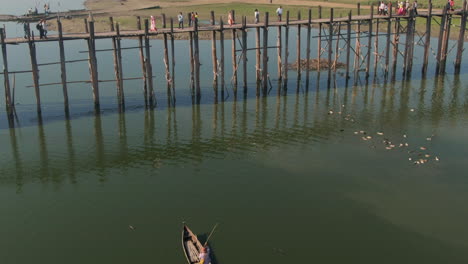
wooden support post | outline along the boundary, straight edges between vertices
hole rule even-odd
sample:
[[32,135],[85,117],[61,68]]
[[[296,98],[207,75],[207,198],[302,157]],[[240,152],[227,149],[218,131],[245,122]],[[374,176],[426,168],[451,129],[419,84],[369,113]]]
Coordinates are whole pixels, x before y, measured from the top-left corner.
[[96,109],[99,109],[100,103],[99,92],[99,88],[97,62],[96,54],[95,49],[95,40],[94,23],[95,22],[92,21],[88,22],[89,28],[88,48],[89,60],[89,65],[93,95],[94,104]]
[[[318,59],[317,66],[317,71],[320,71],[321,69],[321,62],[320,64],[321,59],[322,47],[321,49],[322,39],[322,23],[319,23],[318,30],[319,31],[318,34],[317,53],[317,61]],[[318,6],[318,14],[320,20],[322,17],[322,7],[320,6]]]
[[413,65],[413,60],[415,41],[414,42],[416,27],[416,20],[415,13],[413,9],[410,10],[410,15],[409,22],[407,26],[407,38],[409,39],[407,43],[408,47],[407,57],[405,77],[408,81],[410,79]]
[[[410,38],[411,32],[411,18],[410,20],[411,15],[409,15],[409,16],[407,19],[406,33],[405,40],[405,44],[403,56],[403,78],[404,80],[406,75],[407,69],[407,65],[408,61],[407,60],[408,56],[409,44],[411,37]],[[411,12],[411,11],[412,10],[408,11]]]
[[8,65],[7,52],[7,47],[5,41],[6,35],[5,30],[4,28],[0,28],[0,37],[2,49],[3,61],[4,85],[5,83],[5,99],[6,109],[9,117],[13,117],[13,109],[14,105],[12,103],[10,84],[9,77]]
[[333,67],[334,77],[336,77],[337,65],[339,57],[340,52],[339,51],[339,45],[341,34],[341,22],[338,22],[338,26],[336,42],[335,47],[335,54],[333,63]]
[[285,53],[284,51],[285,60],[283,66],[283,89],[286,94],[287,89],[288,79],[288,73],[289,67],[288,63],[289,53],[289,24],[290,16],[289,9],[286,13],[286,17],[285,36]]
[[461,65],[464,46],[465,33],[467,21],[467,0],[464,0],[463,5],[461,20],[460,25],[460,29],[458,42],[457,53],[455,63],[455,74],[460,74]]
[[306,49],[306,88],[307,92],[309,88],[310,72],[310,55],[311,49],[310,51],[311,39],[311,25],[312,15],[312,11],[309,7],[308,14],[307,34]]
[[[214,29],[212,32],[212,58],[213,76],[214,102],[217,103],[218,101],[218,62],[217,55],[216,36],[216,32]],[[215,24],[215,18],[214,11],[211,11],[211,17],[210,21],[212,26],[216,25]]]
[[333,14],[334,9],[332,7],[330,10],[329,33],[328,34],[328,78],[327,83],[329,88],[331,84],[332,60],[332,56],[333,50],[332,44],[333,36]]
[[[122,99],[122,93],[121,93],[123,90],[121,86],[122,84],[121,75],[121,71],[118,52],[119,48],[117,44],[117,39],[116,37],[112,37],[113,54],[114,70],[116,81],[117,90],[117,94],[119,105],[121,105]],[[109,17],[109,21],[111,33],[115,31],[114,20],[113,22],[113,17]]]
[[194,44],[193,37],[193,32],[191,31],[189,31],[189,50],[190,70],[190,87],[192,98],[192,103],[196,102],[195,101],[195,86],[194,67],[195,69],[194,60],[194,53],[193,48]]
[[399,51],[399,47],[400,29],[400,18],[396,18],[394,26],[394,30],[393,47],[393,55],[392,70],[392,74],[391,79],[394,80],[395,80],[396,76],[396,70],[398,58]]
[[88,21],[86,17],[84,20],[85,33],[89,34],[89,30]]
[[373,18],[374,12],[373,3],[371,6],[370,14],[369,27],[368,36],[367,55],[366,74],[366,80],[369,78],[370,72],[371,52],[372,50],[372,42],[373,24]]
[[442,54],[442,47],[444,44],[444,40],[445,26],[447,18],[447,7],[444,7],[440,25],[439,37],[438,42],[438,46],[436,60],[436,75],[439,75],[440,73]]
[[260,89],[262,77],[261,76],[261,56],[260,37],[260,27],[257,27],[256,30],[256,81],[257,85],[256,94],[257,98],[260,94]]
[[[148,104],[148,94],[147,85],[148,81],[147,81],[145,57],[144,55],[143,42],[143,37],[144,36],[140,35],[138,36],[139,50],[140,61],[142,68],[143,81],[144,83],[143,89],[145,105],[146,107]],[[137,18],[137,28],[139,31],[142,30],[141,21],[141,19],[139,15]]]
[[120,100],[119,104],[123,107],[125,104],[124,88],[123,83],[124,79],[123,74],[122,52],[121,44],[120,27],[120,26],[117,22],[116,27],[116,32],[117,36],[116,39],[117,47],[117,51],[119,71],[120,79],[119,77],[120,85],[119,84],[120,93],[119,91],[120,96]]
[[445,30],[442,53],[441,60],[441,65],[440,74],[445,74],[446,67],[446,63],[449,50],[449,43],[451,28],[452,14],[447,12],[447,16],[445,26]]
[[380,59],[379,44],[379,33],[380,27],[379,29],[380,24],[380,20],[378,18],[376,21],[376,26],[375,35],[376,37],[374,43],[374,70],[373,68],[374,74],[374,82],[378,74],[377,73],[378,63]]
[[41,114],[41,100],[39,82],[39,71],[37,63],[36,50],[36,48],[34,40],[34,33],[31,38],[31,35],[28,36],[28,43],[30,54],[31,67],[33,80],[33,85],[35,90],[36,102],[37,112]]
[[[62,86],[64,101],[64,105],[65,113],[68,114],[69,112],[69,104],[68,93],[67,84],[66,65],[65,52],[64,48],[63,35],[62,24],[60,20],[58,18],[57,22],[59,37],[59,50],[60,58],[61,78]],[[28,31],[30,32],[29,28],[29,24],[28,27]]]
[[176,65],[175,58],[175,48],[174,29],[174,22],[172,16],[170,19],[170,23],[171,35],[170,33],[171,39],[171,70],[172,76],[171,80],[172,80],[171,84],[172,90],[172,102],[174,106],[176,101],[175,88],[175,63]]
[[263,75],[262,79],[263,83],[263,96],[266,96],[268,91],[268,49],[267,51],[268,43],[268,35],[269,17],[269,13],[265,12],[264,24],[263,33],[263,70],[262,75]]
[[425,35],[424,52],[423,62],[422,69],[422,73],[423,77],[425,77],[427,73],[427,69],[429,58],[430,47],[431,37],[431,32],[432,12],[433,6],[431,0],[429,0],[428,14],[426,20],[426,31]]
[[386,46],[385,65],[385,69],[384,74],[385,80],[387,80],[389,71],[390,53],[391,35],[392,16],[392,12],[393,8],[389,8],[389,17],[387,21],[387,25]]
[[350,62],[351,44],[351,28],[352,12],[350,11],[348,15],[347,28],[347,39],[346,66],[346,73],[345,77],[346,79],[346,83],[347,83],[350,77],[349,70],[350,72],[349,66],[350,68]]
[[149,28],[149,23],[148,19],[145,19],[145,43],[146,61],[145,65],[146,71],[147,80],[148,84],[149,102],[150,107],[153,107],[155,103],[155,97],[153,85],[152,68],[150,52]]
[[[297,71],[298,87],[299,89],[301,74],[301,26],[302,25],[298,24],[297,29],[297,44],[296,48],[297,60]],[[297,20],[300,21],[301,19],[301,13],[302,12],[298,11],[297,16]]]
[[220,67],[221,85],[221,97],[224,102],[225,79],[225,64],[224,37],[224,23],[221,16],[220,21],[220,56],[221,54],[220,64],[219,69]]
[[[356,36],[355,53],[354,68],[354,72],[355,76],[357,75],[360,69],[360,68],[361,62],[360,64],[361,58],[361,44],[360,40],[361,30],[361,23],[359,19],[357,22]],[[357,14],[359,17],[361,13],[360,4],[361,3],[357,3]]]
[[[168,45],[167,33],[163,33],[164,56],[165,74],[166,81],[167,87],[167,93],[168,105],[170,105],[172,96],[171,87],[172,80],[170,72],[169,62],[169,58]],[[165,28],[167,27],[165,14],[162,14],[162,27]]]
[[[282,26],[278,26],[277,43],[277,60],[278,80],[281,86],[282,79],[283,75],[282,70],[283,65],[282,64]],[[258,30],[258,37],[260,37],[259,28],[257,28]],[[259,47],[260,45],[260,41],[259,43]]]
[[[238,65],[237,66],[236,46],[236,30],[234,29],[232,29],[232,62],[233,78],[232,76],[233,87],[234,99],[237,100],[237,95],[238,77],[237,71]],[[235,14],[234,10],[231,10],[232,18],[235,22]]]
[[246,18],[245,15],[242,19],[242,50],[243,70],[243,87],[244,95],[248,94],[247,93],[247,41],[246,22]]
[[194,26],[194,56],[195,76],[195,81],[196,97],[196,101],[199,105],[201,98],[200,77],[200,73],[199,46],[198,24],[198,23],[197,19],[196,21],[195,19]]

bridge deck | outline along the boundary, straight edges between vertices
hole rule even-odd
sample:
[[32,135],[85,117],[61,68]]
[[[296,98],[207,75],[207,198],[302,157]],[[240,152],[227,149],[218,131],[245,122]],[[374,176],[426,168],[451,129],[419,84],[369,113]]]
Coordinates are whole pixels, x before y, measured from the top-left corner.
[[[379,15],[375,15],[372,17],[369,15],[362,15],[358,16],[351,16],[351,22],[362,21],[368,21],[372,19],[389,19],[389,16]],[[128,30],[126,31],[121,31],[119,35],[123,38],[131,38],[145,35],[144,30]],[[89,39],[89,33],[70,33],[65,35],[64,33],[63,40],[72,40]],[[95,32],[95,39],[102,39],[114,37],[118,34],[115,32]],[[198,31],[202,32],[205,31],[215,31],[220,30],[220,25],[204,25],[198,27]],[[9,38],[5,39],[5,44],[11,44],[28,43],[27,39],[21,38]],[[170,28],[163,28],[156,31],[149,32],[149,36],[155,36],[164,33],[171,33]],[[47,39],[35,39],[36,42],[58,41],[58,35],[49,35]],[[173,33],[185,33],[194,31],[194,27],[187,27],[183,29],[174,28]],[[291,20],[288,25],[307,25],[309,20]],[[312,19],[311,24],[330,23],[330,18],[323,18],[321,19]],[[235,24],[233,25],[224,25],[224,30],[235,29],[242,29],[242,24]],[[264,22],[256,24],[247,24],[245,28],[261,28],[265,26]],[[286,26],[286,21],[280,22],[270,22],[268,27]],[[340,18],[334,18],[332,22],[347,22],[349,17],[342,17]],[[429,12],[425,11],[418,13],[417,17],[427,17]],[[436,10],[432,12],[432,16],[441,16],[443,11]],[[457,15],[461,15],[463,11],[455,11],[450,14]],[[406,15],[407,16],[393,16],[390,18],[407,18],[410,16]]]

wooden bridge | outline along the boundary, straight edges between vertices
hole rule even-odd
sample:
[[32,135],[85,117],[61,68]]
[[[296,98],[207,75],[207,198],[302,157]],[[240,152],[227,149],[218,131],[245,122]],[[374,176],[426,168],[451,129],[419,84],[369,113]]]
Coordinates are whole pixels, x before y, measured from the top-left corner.
[[[309,87],[311,39],[317,39],[317,58],[319,62],[325,53],[328,66],[323,70],[318,62],[317,71],[328,70],[328,86],[332,79],[332,73],[336,73],[336,66],[343,49],[345,57],[345,77],[347,83],[353,71],[355,76],[361,71],[365,71],[367,81],[374,67],[374,79],[379,64],[383,65],[385,80],[395,80],[397,69],[398,57],[403,57],[403,79],[409,79],[412,73],[416,30],[416,18],[425,18],[427,27],[419,42],[423,42],[424,52],[422,72],[425,77],[429,60],[432,18],[437,17],[440,30],[436,59],[436,74],[445,74],[447,56],[450,50],[448,44],[453,17],[458,15],[461,19],[455,67],[455,73],[459,74],[463,49],[467,16],[467,4],[465,0],[462,9],[457,11],[441,10],[432,10],[432,3],[428,10],[415,13],[412,9],[405,16],[394,16],[390,7],[388,15],[374,15],[373,5],[369,15],[361,15],[361,9],[358,3],[358,14],[353,16],[350,11],[347,17],[335,18],[331,8],[329,18],[323,18],[320,6],[318,18],[312,18],[312,13],[309,8],[307,19],[302,19],[299,12],[297,20],[291,20],[288,11],[283,22],[269,22],[269,14],[265,13],[263,22],[249,25],[243,16],[240,23],[225,25],[222,19],[217,23],[212,11],[210,25],[200,25],[195,21],[193,26],[182,29],[174,29],[172,17],[169,26],[164,15],[162,19],[163,27],[155,31],[150,31],[148,19],[144,21],[144,28],[138,16],[136,30],[120,31],[119,25],[110,18],[111,32],[94,32],[94,22],[85,20],[85,32],[79,33],[63,34],[60,18],[57,19],[58,35],[50,35],[44,39],[36,39],[32,33],[26,38],[7,38],[4,30],[0,30],[4,69],[6,107],[9,116],[13,116],[14,106],[11,96],[9,74],[31,73],[37,102],[37,112],[41,113],[40,86],[62,85],[65,111],[69,111],[67,84],[80,82],[91,83],[95,107],[99,110],[99,82],[116,81],[119,106],[124,107],[125,103],[123,85],[123,80],[138,79],[144,80],[144,97],[145,105],[154,106],[155,100],[151,59],[150,38],[159,35],[163,35],[165,75],[167,84],[168,104],[175,104],[175,81],[174,34],[189,34],[190,86],[194,103],[199,103],[201,96],[200,83],[199,32],[211,32],[214,99],[218,102],[218,87],[220,82],[221,98],[224,98],[225,83],[224,32],[232,32],[232,57],[234,97],[237,100],[238,68],[242,62],[243,80],[243,92],[247,94],[247,62],[246,51],[256,50],[256,94],[266,96],[271,85],[268,69],[268,49],[272,48],[277,49],[279,85],[278,92],[286,91],[288,82],[289,28],[293,26],[298,28],[296,48],[298,80],[300,80],[302,71],[306,71],[306,89]],[[138,38],[139,48],[142,73],[142,77],[124,78],[122,70],[122,50],[130,48],[122,48],[120,42],[122,38]],[[113,48],[106,51],[114,51],[114,62],[115,80],[99,80],[98,76],[96,52],[105,50],[96,50],[95,43],[96,39],[111,39]],[[31,69],[20,71],[8,71],[7,45],[16,45],[27,42],[30,51]],[[36,42],[52,42],[59,43],[60,62],[38,64],[36,56]],[[87,40],[89,59],[83,60],[66,61],[63,42],[72,40]],[[66,64],[80,61],[88,61],[91,80],[67,82]],[[39,83],[39,66],[61,64],[61,83]],[[306,65],[305,69],[301,69],[301,27],[307,28]],[[277,43],[276,47],[268,47],[268,33],[271,28],[278,28]],[[256,43],[254,48],[247,48],[247,33],[249,29],[256,31]],[[379,53],[379,35],[386,38],[384,53]],[[311,36],[311,26],[318,26],[318,36]],[[405,43],[400,43],[400,34],[406,34]],[[217,42],[220,47],[220,59],[217,55]],[[240,41],[240,50],[237,50],[236,41]],[[400,50],[400,44],[404,44],[404,49]],[[374,54],[374,65],[370,62]],[[236,54],[241,51],[240,60]],[[351,56],[355,58],[351,66]],[[353,47],[351,39],[356,40]],[[345,44],[340,48],[340,41]],[[383,23],[384,30],[379,29]],[[170,37],[171,45],[167,44]],[[235,12],[231,11],[234,19]]]

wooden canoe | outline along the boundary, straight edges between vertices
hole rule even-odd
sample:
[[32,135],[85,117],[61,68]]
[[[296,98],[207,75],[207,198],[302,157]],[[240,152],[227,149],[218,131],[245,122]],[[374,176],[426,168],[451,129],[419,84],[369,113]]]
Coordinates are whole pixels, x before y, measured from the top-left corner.
[[182,235],[182,243],[184,252],[187,260],[189,264],[197,264],[200,262],[199,255],[201,250],[203,246],[196,236],[188,227],[184,222],[183,226]]

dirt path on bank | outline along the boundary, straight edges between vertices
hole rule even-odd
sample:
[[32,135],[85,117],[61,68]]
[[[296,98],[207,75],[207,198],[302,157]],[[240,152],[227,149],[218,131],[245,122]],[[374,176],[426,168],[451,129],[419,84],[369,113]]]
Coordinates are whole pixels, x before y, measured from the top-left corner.
[[[182,7],[202,5],[223,4],[234,4],[238,3],[247,4],[270,4],[269,1],[261,0],[239,0],[233,1],[211,0],[166,0],[162,1],[144,0],[85,0],[85,5],[88,10],[99,10],[105,12],[118,12],[118,13],[131,11],[135,11],[147,8],[158,6],[162,8],[175,7]],[[281,5],[315,6],[320,6],[328,8],[346,8],[351,9],[356,8],[356,5],[350,4],[317,1],[299,0],[284,0],[280,2],[274,0],[271,5],[275,7]],[[369,8],[366,6],[362,6],[362,8]]]

